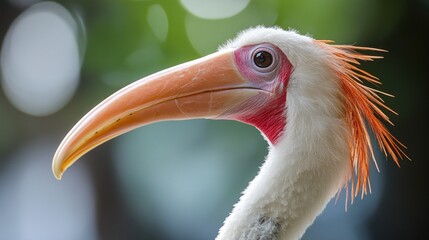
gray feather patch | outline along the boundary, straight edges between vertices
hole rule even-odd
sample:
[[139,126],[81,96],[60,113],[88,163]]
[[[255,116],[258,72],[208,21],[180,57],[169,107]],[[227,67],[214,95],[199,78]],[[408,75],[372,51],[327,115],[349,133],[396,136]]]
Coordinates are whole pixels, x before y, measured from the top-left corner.
[[280,224],[278,220],[279,219],[262,216],[257,219],[255,219],[246,231],[240,236],[239,240],[277,240],[278,235],[280,228]]

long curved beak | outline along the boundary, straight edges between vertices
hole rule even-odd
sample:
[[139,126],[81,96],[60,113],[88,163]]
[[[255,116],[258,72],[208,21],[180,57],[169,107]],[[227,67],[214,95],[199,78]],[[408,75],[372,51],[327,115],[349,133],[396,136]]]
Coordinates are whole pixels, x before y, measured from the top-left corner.
[[200,59],[179,65],[149,76],[133,83],[125,87],[112,95],[96,106],[79,121],[66,136],[57,150],[53,159],[53,173],[57,179],[61,179],[63,172],[83,155],[97,146],[119,135],[141,126],[160,121],[202,118],[217,118],[237,107],[263,90],[243,78],[237,69],[234,59],[234,54],[232,50],[212,54]]

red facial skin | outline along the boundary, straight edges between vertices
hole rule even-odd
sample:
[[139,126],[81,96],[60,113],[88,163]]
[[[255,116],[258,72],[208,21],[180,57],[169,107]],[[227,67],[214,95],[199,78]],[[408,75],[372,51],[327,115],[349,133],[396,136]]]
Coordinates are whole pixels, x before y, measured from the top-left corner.
[[[226,118],[240,121],[254,126],[260,130],[266,137],[272,145],[276,144],[284,130],[286,123],[285,104],[286,106],[286,88],[293,69],[292,65],[284,53],[277,47],[270,44],[262,44],[242,47],[234,52],[234,59],[238,69],[243,77],[255,84],[255,87],[266,90],[266,92],[262,92],[247,101],[243,104],[225,114]],[[253,59],[254,54],[260,50],[267,51],[273,55],[273,65],[268,69],[263,69],[259,68],[254,64]]]

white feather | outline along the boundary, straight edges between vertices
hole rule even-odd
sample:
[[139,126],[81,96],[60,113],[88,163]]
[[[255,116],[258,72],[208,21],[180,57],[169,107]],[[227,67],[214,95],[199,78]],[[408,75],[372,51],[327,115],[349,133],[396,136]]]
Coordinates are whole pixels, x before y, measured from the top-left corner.
[[300,35],[294,31],[286,31],[279,28],[256,27],[240,33],[236,39],[228,42],[221,49],[237,48],[242,46],[267,42],[277,45],[285,54],[293,65],[293,71],[287,87],[286,112],[287,123],[284,132],[276,146],[270,146],[270,151],[258,175],[249,185],[220,230],[217,240],[258,239],[300,239],[307,228],[320,213],[328,202],[344,184],[350,169],[348,160],[349,154],[348,144],[345,140],[350,133],[345,123],[342,101],[343,97],[336,74],[331,71],[329,65],[329,55],[316,45],[311,37]]

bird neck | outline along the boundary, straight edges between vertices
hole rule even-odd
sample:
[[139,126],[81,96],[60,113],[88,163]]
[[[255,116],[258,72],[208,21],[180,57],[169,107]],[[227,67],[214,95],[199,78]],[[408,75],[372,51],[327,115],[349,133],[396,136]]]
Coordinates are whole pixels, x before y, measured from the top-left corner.
[[341,118],[325,117],[321,115],[317,117],[311,116],[304,121],[295,121],[291,118],[280,142],[274,146],[270,147],[269,153],[259,173],[245,191],[220,230],[217,240],[258,239],[299,239],[304,233],[306,229],[320,213],[329,201],[343,185],[349,172],[347,143],[344,139],[348,133]]

